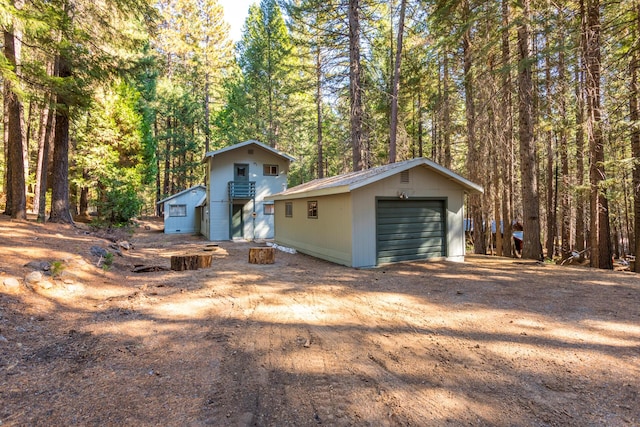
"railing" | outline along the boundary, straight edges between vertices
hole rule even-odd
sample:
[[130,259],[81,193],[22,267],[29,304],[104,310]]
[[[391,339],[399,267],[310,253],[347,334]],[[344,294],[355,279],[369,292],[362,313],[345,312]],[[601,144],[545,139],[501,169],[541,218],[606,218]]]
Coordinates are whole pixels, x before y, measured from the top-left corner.
[[230,199],[251,199],[255,197],[255,181],[228,181],[228,193]]

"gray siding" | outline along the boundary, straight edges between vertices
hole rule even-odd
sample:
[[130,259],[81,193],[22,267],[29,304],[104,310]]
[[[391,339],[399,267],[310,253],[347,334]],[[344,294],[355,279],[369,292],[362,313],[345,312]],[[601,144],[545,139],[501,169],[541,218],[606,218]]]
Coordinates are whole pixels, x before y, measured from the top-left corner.
[[[200,232],[201,219],[196,211],[196,205],[202,198],[205,193],[205,189],[201,187],[197,187],[189,191],[179,194],[164,201],[163,205],[164,209],[164,232],[167,234],[183,234],[196,233]],[[170,216],[170,205],[186,205],[186,216]]]
[[399,193],[404,192],[409,198],[438,198],[447,200],[447,252],[446,257],[453,260],[462,260],[464,256],[464,237],[463,224],[464,214],[463,210],[464,192],[462,187],[456,183],[440,175],[421,167],[417,167],[409,170],[409,182],[401,182],[400,173],[359,189],[352,191],[353,219],[353,267],[372,267],[376,265],[376,197],[399,197]]
[[[288,167],[288,160],[267,151],[256,145],[249,145],[225,152],[208,159],[209,174],[210,182],[208,196],[209,223],[207,236],[209,240],[229,240],[229,199],[227,189],[227,183],[234,180],[234,163],[245,163],[249,165],[249,181],[256,181],[255,219],[252,215],[254,208],[252,201],[246,201],[234,200],[238,204],[245,203],[243,208],[244,228],[244,238],[249,239],[269,239],[274,237],[274,215],[264,215],[264,198],[269,195],[286,190]],[[263,176],[263,164],[278,165],[279,171],[278,176]],[[253,154],[249,154],[249,150],[253,150]]]

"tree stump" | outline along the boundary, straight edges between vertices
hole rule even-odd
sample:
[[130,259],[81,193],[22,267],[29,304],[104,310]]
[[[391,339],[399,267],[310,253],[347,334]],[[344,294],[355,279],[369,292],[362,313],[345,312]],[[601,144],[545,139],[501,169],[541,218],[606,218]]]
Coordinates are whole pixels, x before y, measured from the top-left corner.
[[200,268],[207,268],[211,266],[212,258],[212,254],[189,254],[185,255],[181,255],[171,256],[171,270],[177,271],[192,270],[196,270]]
[[256,264],[273,264],[275,261],[275,249],[272,247],[252,247],[249,251],[249,263]]

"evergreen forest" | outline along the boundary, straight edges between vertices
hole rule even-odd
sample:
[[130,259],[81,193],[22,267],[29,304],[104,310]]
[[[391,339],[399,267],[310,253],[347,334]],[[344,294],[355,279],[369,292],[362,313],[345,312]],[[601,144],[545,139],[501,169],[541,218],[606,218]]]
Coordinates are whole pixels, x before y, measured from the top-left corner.
[[[252,138],[296,157],[289,174],[289,187],[312,180],[417,157],[427,157],[484,187],[484,194],[469,195],[465,212],[475,225],[470,236],[471,252],[513,256],[512,227],[523,225],[523,259],[560,259],[587,255],[592,267],[612,269],[613,260],[640,253],[640,94],[640,0],[262,0],[250,6],[240,40],[232,41],[218,0],[5,0],[0,4],[3,149],[0,153],[0,209],[13,218],[69,223],[89,216],[99,224],[125,224],[138,215],[157,215],[156,201],[204,182],[203,154]],[[491,233],[490,223],[503,224],[503,233]]]

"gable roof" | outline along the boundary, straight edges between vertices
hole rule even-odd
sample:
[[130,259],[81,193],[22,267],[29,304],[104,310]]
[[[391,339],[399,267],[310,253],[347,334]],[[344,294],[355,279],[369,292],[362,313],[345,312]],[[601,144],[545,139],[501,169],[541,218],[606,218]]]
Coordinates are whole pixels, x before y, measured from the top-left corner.
[[157,202],[156,204],[160,204],[175,198],[193,190],[201,189],[206,192],[206,188],[204,185],[200,184],[184,190],[182,191],[172,195],[164,199]]
[[204,157],[203,162],[207,160],[207,158],[212,158],[220,154],[230,151],[245,147],[251,145],[255,145],[278,156],[283,158],[291,162],[296,160],[287,154],[265,144],[255,140],[248,140],[243,142],[235,144],[222,148],[218,150],[207,152]]
[[326,178],[313,180],[289,189],[269,197],[269,199],[278,200],[336,194],[349,192],[418,166],[424,167],[449,179],[462,186],[467,192],[478,193],[485,192],[482,187],[466,179],[446,168],[430,160],[423,158],[416,158],[410,160],[384,165],[369,169]]

